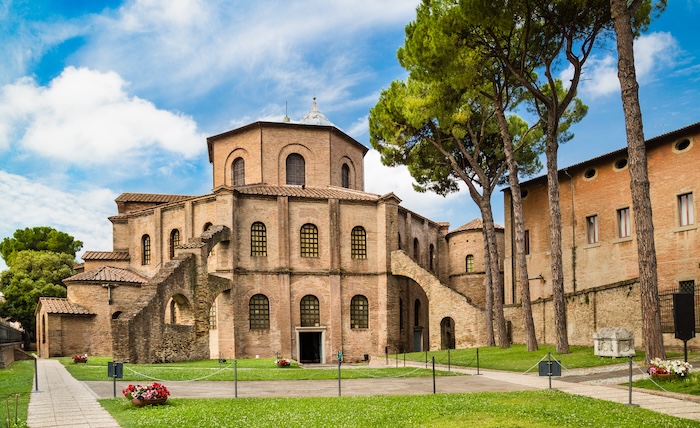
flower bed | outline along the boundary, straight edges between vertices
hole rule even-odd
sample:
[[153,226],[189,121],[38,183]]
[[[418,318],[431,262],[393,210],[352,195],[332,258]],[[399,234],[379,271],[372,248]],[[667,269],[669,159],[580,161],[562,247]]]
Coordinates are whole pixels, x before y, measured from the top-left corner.
[[647,371],[652,377],[665,378],[670,377],[663,375],[669,375],[672,377],[684,377],[688,375],[692,366],[691,364],[678,360],[662,360],[659,358],[651,359],[651,365]]
[[279,367],[288,367],[291,365],[291,361],[288,359],[281,358],[276,360],[276,365]]
[[88,358],[87,354],[83,355],[74,355],[72,358],[75,364],[76,363],[87,363],[88,359]]
[[122,390],[123,395],[128,399],[132,400],[133,404],[139,407],[148,404],[161,404],[165,402],[170,393],[164,385],[154,382],[153,384],[143,385],[130,385],[126,388]]

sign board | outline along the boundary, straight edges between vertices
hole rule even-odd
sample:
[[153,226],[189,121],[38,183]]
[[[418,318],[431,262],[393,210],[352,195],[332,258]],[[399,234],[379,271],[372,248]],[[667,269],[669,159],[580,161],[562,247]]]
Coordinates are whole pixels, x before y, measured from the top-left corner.
[[108,362],[108,376],[112,378],[119,378],[119,379],[123,378],[123,363],[121,362]]
[[561,364],[557,361],[539,361],[539,376],[561,376]]

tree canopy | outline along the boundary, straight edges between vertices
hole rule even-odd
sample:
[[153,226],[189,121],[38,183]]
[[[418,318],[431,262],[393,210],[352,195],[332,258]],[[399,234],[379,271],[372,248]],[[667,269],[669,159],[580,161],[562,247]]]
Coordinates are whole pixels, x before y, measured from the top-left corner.
[[75,258],[76,254],[82,247],[83,243],[70,235],[47,226],[40,226],[31,228],[19,229],[15,231],[12,238],[6,237],[0,243],[0,255],[8,266],[10,265],[10,258],[16,253],[25,250],[44,251],[48,251],[67,254]]

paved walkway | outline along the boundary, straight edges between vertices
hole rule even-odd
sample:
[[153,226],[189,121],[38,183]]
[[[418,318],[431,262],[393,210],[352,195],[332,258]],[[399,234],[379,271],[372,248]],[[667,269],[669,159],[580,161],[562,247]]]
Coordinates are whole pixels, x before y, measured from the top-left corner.
[[[96,402],[96,398],[108,398],[114,395],[113,382],[77,382],[61,364],[54,360],[38,359],[39,387],[42,392],[31,393],[28,423],[30,427],[119,427],[113,418]],[[305,380],[301,381],[240,381],[237,386],[232,382],[168,382],[167,386],[173,397],[184,398],[227,397],[279,397],[338,396],[338,380]],[[481,369],[478,377],[475,369],[460,369],[452,366],[452,370],[475,376],[436,377],[435,390],[439,393],[449,393],[548,389],[549,379],[535,375]],[[368,395],[406,395],[429,394],[433,392],[432,377],[423,378],[360,379],[341,380],[340,390],[341,396]],[[678,394],[664,394],[645,392],[634,388],[632,398],[632,404],[657,412],[688,419],[700,421],[700,401],[695,397],[689,397]],[[552,388],[568,393],[626,404],[630,402],[629,390],[615,385],[591,384],[586,378],[597,378],[601,375],[557,378],[552,379]],[[117,396],[121,396],[121,390],[130,382],[117,382]],[[608,376],[619,376],[622,370]],[[384,364],[374,364],[380,367]]]
[[114,428],[119,426],[112,416],[97,403],[95,394],[83,383],[73,378],[59,361],[47,359],[38,359],[38,391],[31,393],[28,410],[28,425],[32,428],[52,427],[91,428]]

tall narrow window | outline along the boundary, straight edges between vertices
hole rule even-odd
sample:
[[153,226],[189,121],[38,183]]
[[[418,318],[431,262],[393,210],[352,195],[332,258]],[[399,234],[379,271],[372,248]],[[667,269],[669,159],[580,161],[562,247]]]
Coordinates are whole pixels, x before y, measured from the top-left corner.
[[678,196],[679,222],[679,226],[686,226],[694,224],[694,217],[693,200],[692,193],[687,193]]
[[400,331],[403,331],[404,325],[403,303],[403,299],[399,299],[399,323]]
[[625,208],[617,210],[618,233],[618,237],[621,238],[630,237],[631,235],[630,212],[630,208]]
[[473,273],[474,271],[474,256],[470,254],[466,256],[466,272],[469,273]]
[[263,257],[267,256],[266,248],[267,244],[266,235],[266,227],[264,223],[260,222],[254,222],[251,227],[251,256],[256,256]]
[[300,237],[301,257],[318,257],[318,230],[316,226],[312,224],[308,224],[303,225],[300,232]]
[[598,219],[597,215],[596,215],[586,217],[587,236],[587,240],[588,244],[593,244],[599,242],[598,229]]
[[146,234],[142,236],[141,245],[142,243],[142,265],[149,265],[151,262],[151,245],[150,236]]
[[171,298],[170,303],[170,324],[176,324],[177,322],[177,314],[176,316],[177,308],[177,304],[175,300]]
[[414,326],[420,326],[420,313],[421,305],[420,300],[416,299],[414,305]]
[[243,158],[239,157],[234,160],[232,167],[233,186],[241,186],[245,185],[245,162]]
[[305,185],[305,162],[303,157],[299,154],[293,153],[288,156],[286,160],[286,181],[287,185]]
[[270,323],[269,300],[264,294],[257,294],[251,297],[249,305],[249,319],[250,329],[270,329]]
[[429,247],[429,270],[432,271],[434,270],[434,247],[432,243]]
[[362,295],[356,295],[351,299],[350,310],[351,325],[351,329],[365,328],[369,328],[368,322],[369,316],[368,301],[366,297]]
[[419,242],[417,238],[414,238],[413,245],[413,250],[414,260],[418,263],[420,263],[419,244]]
[[398,247],[400,251],[402,248],[402,244],[401,235],[402,234],[398,233]]
[[525,254],[528,255],[530,254],[530,235],[529,230],[525,230],[524,233],[524,240]]
[[350,170],[348,165],[347,164],[343,164],[341,168],[341,186],[344,188],[349,188],[350,186]]
[[175,254],[175,248],[180,245],[180,233],[178,229],[173,229],[170,234],[170,259],[174,258]]
[[360,226],[357,226],[352,229],[351,236],[351,257],[354,259],[367,259],[366,240],[366,232],[364,228]]
[[217,329],[217,318],[216,299],[212,304],[210,308],[209,315],[209,330],[213,330]]
[[312,327],[320,325],[320,312],[319,299],[312,295],[306,295],[301,299],[300,306],[300,315],[301,327]]

